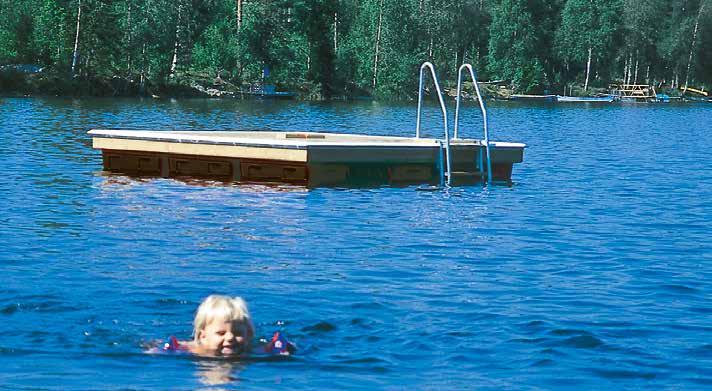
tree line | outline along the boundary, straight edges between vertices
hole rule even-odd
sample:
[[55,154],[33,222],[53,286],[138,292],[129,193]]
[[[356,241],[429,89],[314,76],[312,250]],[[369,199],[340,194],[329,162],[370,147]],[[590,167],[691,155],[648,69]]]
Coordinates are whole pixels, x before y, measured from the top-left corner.
[[519,92],[539,92],[574,84],[589,88],[616,82],[654,84],[671,88],[712,85],[712,57],[712,0],[139,0],[0,0],[0,64],[39,64],[62,78],[119,78],[140,84],[165,85],[185,74],[202,73],[239,84],[257,82],[270,83],[284,89],[316,88],[322,97],[370,95],[385,98],[407,98],[417,94],[417,72],[422,61],[432,61],[443,80],[452,84],[458,66],[465,62],[475,65],[481,80],[502,80]]

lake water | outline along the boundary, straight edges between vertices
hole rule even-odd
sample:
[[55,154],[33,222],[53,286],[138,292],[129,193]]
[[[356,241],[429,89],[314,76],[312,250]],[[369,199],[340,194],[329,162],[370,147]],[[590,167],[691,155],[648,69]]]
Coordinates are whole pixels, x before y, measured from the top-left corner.
[[[200,388],[255,389],[376,388],[380,389],[625,388],[702,389],[712,387],[712,166],[710,159],[712,105],[490,105],[491,139],[528,143],[524,163],[514,166],[513,186],[475,186],[433,191],[404,188],[343,189],[189,183],[168,179],[140,179],[102,174],[100,155],[85,132],[92,128],[188,129],[264,128],[397,135],[414,135],[415,104],[269,102],[220,100],[14,99],[0,99],[2,179],[0,183],[0,389],[191,389]],[[180,356],[143,354],[142,344],[173,335],[189,339],[193,314],[200,300],[211,293],[242,295],[248,300],[260,336],[281,328],[301,349],[287,360],[216,361]],[[464,112],[463,133],[479,138],[479,112],[472,106]],[[439,111],[432,105],[425,113],[425,134],[440,135]]]

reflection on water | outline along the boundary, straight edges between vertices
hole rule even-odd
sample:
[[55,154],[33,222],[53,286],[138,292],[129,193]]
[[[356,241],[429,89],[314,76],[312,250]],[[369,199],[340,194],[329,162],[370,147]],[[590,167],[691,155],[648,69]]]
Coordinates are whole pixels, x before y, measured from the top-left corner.
[[241,192],[305,192],[309,189],[305,186],[281,183],[265,183],[222,181],[210,179],[187,177],[175,177],[167,178],[144,176],[130,176],[101,171],[97,175],[105,179],[100,186],[110,188],[117,186],[130,186],[150,183],[154,181],[172,181],[189,186],[206,187],[206,188],[215,187],[233,188]]
[[231,383],[231,389],[239,380],[238,373],[244,369],[242,365],[235,362],[220,360],[198,360],[196,363],[196,377],[200,379],[200,383],[210,386],[216,386]]

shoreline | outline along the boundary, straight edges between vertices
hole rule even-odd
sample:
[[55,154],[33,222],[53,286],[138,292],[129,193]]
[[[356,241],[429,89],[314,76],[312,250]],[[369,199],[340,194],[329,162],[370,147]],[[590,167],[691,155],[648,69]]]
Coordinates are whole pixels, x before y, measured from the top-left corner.
[[[370,95],[365,91],[357,95],[340,94],[327,99],[318,92],[321,87],[306,82],[294,88],[282,87],[259,83],[242,83],[238,85],[230,81],[210,77],[205,74],[187,72],[179,74],[167,82],[155,83],[150,80],[143,85],[131,78],[117,76],[107,77],[78,77],[70,79],[51,71],[34,73],[0,72],[0,97],[9,98],[35,97],[40,98],[140,98],[161,100],[166,99],[215,99],[238,100],[290,100],[304,102],[350,101],[407,102],[416,101],[416,96],[408,96],[378,97]],[[524,102],[549,97],[550,103],[556,103],[556,95],[547,90],[545,95],[522,95],[518,91],[502,86],[494,86],[485,82],[479,84],[485,100],[490,102],[503,101]],[[668,88],[660,88],[660,95],[666,95],[670,101],[664,103],[705,103],[712,102],[710,97],[691,95],[684,95],[682,91]],[[585,94],[583,88],[576,88],[572,97],[582,97],[608,95],[609,91],[602,87],[589,89]],[[455,89],[448,85],[443,90],[446,100],[455,100]],[[473,100],[472,94],[465,90],[462,97],[467,100]],[[607,103],[629,103],[616,101]],[[526,96],[533,99],[521,99]]]

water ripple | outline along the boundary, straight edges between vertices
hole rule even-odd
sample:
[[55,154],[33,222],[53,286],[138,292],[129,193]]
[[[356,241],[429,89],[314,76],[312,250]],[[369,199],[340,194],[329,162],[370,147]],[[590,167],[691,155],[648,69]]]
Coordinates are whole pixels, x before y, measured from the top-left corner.
[[[699,131],[712,115],[712,108],[703,105],[571,106],[496,104],[490,106],[492,139],[527,142],[524,163],[515,167],[512,187],[459,187],[444,191],[418,188],[314,189],[284,185],[238,185],[211,181],[129,177],[102,173],[100,153],[91,149],[88,128],[195,129],[304,129],[366,134],[413,135],[413,105],[340,102],[328,104],[207,100],[130,100],[4,99],[0,105],[0,126],[5,138],[0,153],[9,169],[1,183],[0,254],[4,277],[0,289],[0,382],[5,388],[273,388],[285,385],[292,389],[375,388],[453,389],[466,388],[703,388],[712,384],[712,349],[705,337],[712,331],[711,283],[712,173],[698,151],[712,136]],[[296,356],[284,361],[258,357],[240,363],[141,353],[143,344],[173,335],[190,339],[194,309],[205,295],[216,292],[243,296],[249,301],[259,337],[280,329],[300,346]],[[427,135],[439,132],[439,109],[426,106],[422,126]],[[461,124],[468,134],[480,128],[477,107],[466,107]],[[672,123],[677,137],[667,137]]]

